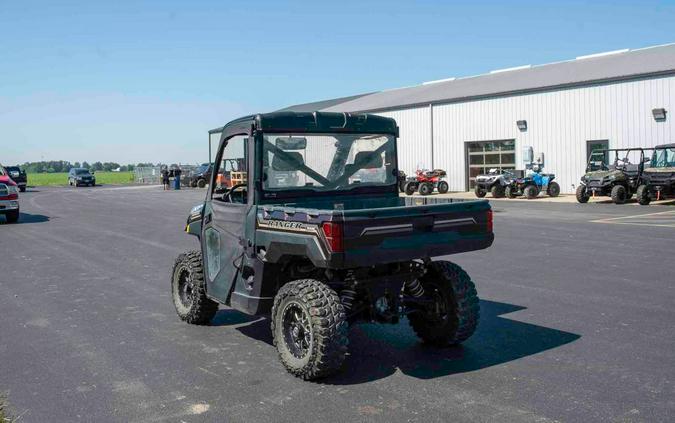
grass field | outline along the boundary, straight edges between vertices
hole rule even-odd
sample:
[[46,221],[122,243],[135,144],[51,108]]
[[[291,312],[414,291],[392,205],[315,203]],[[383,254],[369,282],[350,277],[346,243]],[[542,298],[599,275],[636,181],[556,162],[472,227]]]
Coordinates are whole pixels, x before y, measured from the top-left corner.
[[[29,173],[27,182],[29,186],[63,185],[68,185],[68,177],[67,173]],[[128,184],[133,182],[134,178],[134,172],[95,172],[96,182],[98,184]]]
[[6,413],[8,413],[7,408],[4,397],[0,394],[0,422],[3,423],[13,422],[14,420]]

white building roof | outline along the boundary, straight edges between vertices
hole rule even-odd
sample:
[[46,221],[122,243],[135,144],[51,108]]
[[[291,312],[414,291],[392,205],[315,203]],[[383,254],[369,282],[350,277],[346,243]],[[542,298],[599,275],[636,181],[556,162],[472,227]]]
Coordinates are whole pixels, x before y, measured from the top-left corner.
[[340,112],[358,112],[377,111],[441,103],[458,102],[482,98],[521,94],[532,92],[566,88],[577,86],[675,74],[675,44],[658,46],[633,50],[621,50],[578,57],[573,60],[534,66],[522,66],[494,71],[487,74],[469,77],[445,79],[416,86],[390,90],[350,97],[289,107],[284,110],[307,111],[312,107],[324,106],[313,110]]

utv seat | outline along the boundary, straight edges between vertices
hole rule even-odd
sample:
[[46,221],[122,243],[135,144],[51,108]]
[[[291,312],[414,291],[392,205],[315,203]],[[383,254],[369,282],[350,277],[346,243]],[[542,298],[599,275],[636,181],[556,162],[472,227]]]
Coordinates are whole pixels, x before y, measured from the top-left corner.
[[623,167],[623,171],[627,177],[637,177],[639,173],[639,165],[635,164],[629,164],[631,163],[627,164]]

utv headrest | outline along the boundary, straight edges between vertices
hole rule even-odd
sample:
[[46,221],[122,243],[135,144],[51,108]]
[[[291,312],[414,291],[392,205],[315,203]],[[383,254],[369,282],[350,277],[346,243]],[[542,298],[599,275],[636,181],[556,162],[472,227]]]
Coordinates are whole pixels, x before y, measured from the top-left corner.
[[383,160],[381,154],[376,154],[372,151],[363,151],[359,152],[355,155],[354,162],[355,165],[362,169],[368,169],[381,168],[383,165]]
[[275,154],[272,161],[272,169],[276,171],[294,171],[299,170],[300,167],[304,165],[304,160],[302,154],[298,152],[284,152],[284,155]]

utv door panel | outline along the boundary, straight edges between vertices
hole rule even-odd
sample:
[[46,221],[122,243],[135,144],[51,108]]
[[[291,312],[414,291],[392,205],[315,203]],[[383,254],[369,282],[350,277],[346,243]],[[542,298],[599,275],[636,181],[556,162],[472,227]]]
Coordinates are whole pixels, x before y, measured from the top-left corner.
[[207,291],[209,296],[225,304],[229,303],[229,295],[234,282],[238,276],[244,252],[244,229],[247,206],[243,204],[225,203],[216,200],[212,202],[205,212],[211,214],[210,222],[206,217],[204,222],[209,221],[204,230],[204,248],[207,253],[205,257],[208,284]]

